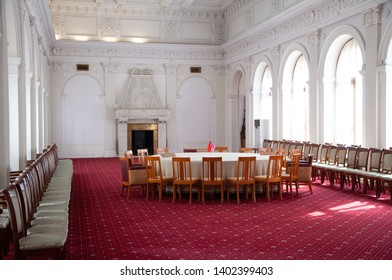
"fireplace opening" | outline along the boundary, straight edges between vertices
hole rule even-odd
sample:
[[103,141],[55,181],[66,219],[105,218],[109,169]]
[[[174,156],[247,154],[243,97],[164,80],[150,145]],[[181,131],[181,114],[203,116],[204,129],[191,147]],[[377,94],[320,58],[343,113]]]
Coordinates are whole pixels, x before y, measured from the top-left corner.
[[133,154],[137,155],[137,150],[140,149],[148,149],[148,151],[150,155],[154,154],[154,135],[153,130],[133,130],[132,133],[132,146]]

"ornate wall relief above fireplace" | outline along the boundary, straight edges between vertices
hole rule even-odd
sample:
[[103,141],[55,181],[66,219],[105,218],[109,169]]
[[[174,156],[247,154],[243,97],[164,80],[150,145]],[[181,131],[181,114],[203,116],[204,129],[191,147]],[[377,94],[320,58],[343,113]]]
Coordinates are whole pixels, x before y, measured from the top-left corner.
[[127,91],[122,102],[121,106],[116,106],[117,142],[117,151],[120,156],[126,151],[134,148],[128,136],[128,124],[143,125],[155,124],[157,130],[155,133],[157,139],[155,140],[157,144],[154,147],[154,153],[157,147],[167,147],[166,138],[166,124],[170,114],[170,109],[162,105],[160,98],[154,84],[152,77],[152,71],[148,69],[133,69],[129,71],[130,75],[131,75]]

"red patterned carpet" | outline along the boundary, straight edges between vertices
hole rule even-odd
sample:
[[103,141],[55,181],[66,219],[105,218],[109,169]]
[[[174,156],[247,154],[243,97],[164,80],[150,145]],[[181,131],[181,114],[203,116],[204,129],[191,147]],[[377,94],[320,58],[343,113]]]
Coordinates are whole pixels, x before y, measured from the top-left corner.
[[134,190],[129,200],[119,195],[120,177],[119,158],[106,158],[104,159],[74,159],[74,169],[73,190],[70,208],[69,239],[67,246],[67,259],[83,259],[98,260],[119,259],[123,260],[142,259],[162,259],[167,260],[190,259],[219,259],[223,260],[240,259],[263,259],[282,260],[293,259],[297,260],[310,259],[322,260],[327,259],[392,259],[392,205],[388,199],[384,201],[360,194],[315,184],[312,196],[306,187],[301,189],[299,198],[284,197],[282,202],[275,197],[271,203],[266,202],[265,197],[259,196],[256,205],[249,200],[237,205],[234,199],[221,205],[218,199],[208,199],[204,205],[195,200],[190,206],[186,198],[179,202],[172,204],[169,196],[164,196],[162,203],[155,200],[146,201],[139,188]]

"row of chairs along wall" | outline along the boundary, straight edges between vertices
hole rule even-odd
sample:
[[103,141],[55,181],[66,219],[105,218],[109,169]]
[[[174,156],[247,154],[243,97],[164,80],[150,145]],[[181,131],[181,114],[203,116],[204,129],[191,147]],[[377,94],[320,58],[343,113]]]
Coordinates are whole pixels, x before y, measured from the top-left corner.
[[[66,245],[68,233],[68,213],[71,194],[73,169],[72,160],[66,159],[58,160],[58,154],[57,147],[54,143],[45,150],[23,170],[11,173],[11,184],[2,191],[6,201],[7,208],[3,209],[2,218],[9,220],[9,224],[4,227],[2,231],[5,238],[12,242],[13,254],[15,259],[42,258],[66,259]],[[2,256],[7,254],[10,247],[7,240],[0,243]]]
[[392,148],[369,148],[356,145],[348,145],[328,143],[322,144],[298,141],[282,140],[274,140],[264,139],[263,143],[263,147],[273,150],[281,149],[285,149],[289,155],[292,149],[301,149],[302,158],[306,159],[310,154],[312,157],[312,164],[313,168],[312,175],[314,181],[317,176],[321,179],[322,185],[325,179],[329,179],[331,186],[337,183],[343,188],[348,185],[354,190],[361,188],[365,194],[369,190],[374,190],[377,198],[383,193],[389,190],[392,199]]

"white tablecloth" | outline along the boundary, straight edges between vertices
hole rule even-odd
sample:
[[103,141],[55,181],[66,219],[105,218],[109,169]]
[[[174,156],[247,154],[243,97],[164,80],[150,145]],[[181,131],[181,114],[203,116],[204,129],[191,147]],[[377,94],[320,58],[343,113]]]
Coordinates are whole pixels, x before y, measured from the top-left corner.
[[[178,157],[191,157],[192,173],[192,178],[201,178],[201,166],[203,157],[222,157],[223,165],[223,178],[234,177],[236,176],[237,165],[238,157],[256,156],[256,175],[262,175],[266,173],[268,162],[269,156],[251,153],[219,153],[216,152],[212,153],[176,153],[175,155]],[[172,157],[161,157],[162,172],[164,176],[172,176]]]

